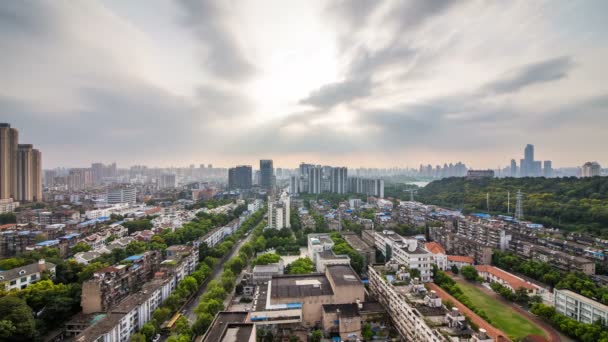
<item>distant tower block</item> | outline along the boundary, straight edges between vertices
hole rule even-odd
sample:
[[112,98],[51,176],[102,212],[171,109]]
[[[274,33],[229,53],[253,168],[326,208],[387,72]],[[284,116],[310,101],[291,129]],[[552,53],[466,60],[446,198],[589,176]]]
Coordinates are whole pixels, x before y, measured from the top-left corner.
[[523,195],[519,189],[516,196],[516,203],[515,218],[519,220],[521,220],[523,217]]

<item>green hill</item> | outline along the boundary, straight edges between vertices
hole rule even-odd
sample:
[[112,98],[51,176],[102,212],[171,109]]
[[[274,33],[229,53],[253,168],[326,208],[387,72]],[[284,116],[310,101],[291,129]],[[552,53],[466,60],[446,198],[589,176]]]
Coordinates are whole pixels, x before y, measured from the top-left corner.
[[[461,209],[466,213],[487,211],[486,194],[490,194],[490,214],[507,214],[507,192],[510,192],[510,215],[514,213],[516,191],[521,190],[524,195],[523,208],[525,219],[551,227],[556,227],[572,231],[576,230],[592,232],[599,235],[608,236],[608,177],[576,178],[512,178],[469,180],[462,178],[448,178],[431,182],[425,187],[418,190],[416,199],[424,203]],[[407,199],[409,195],[401,191],[400,198]]]

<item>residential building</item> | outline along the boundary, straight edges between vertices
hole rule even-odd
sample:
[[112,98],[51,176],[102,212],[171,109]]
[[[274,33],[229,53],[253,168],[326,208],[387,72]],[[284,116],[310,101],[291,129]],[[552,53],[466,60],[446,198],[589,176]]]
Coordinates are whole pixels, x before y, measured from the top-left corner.
[[132,186],[117,186],[119,187],[114,187],[107,190],[107,203],[110,204],[126,203],[131,204],[136,204],[136,188]]
[[325,250],[316,254],[315,265],[317,272],[325,272],[328,265],[350,265],[350,257],[347,255],[337,255],[331,250]]
[[249,190],[252,186],[252,166],[241,165],[243,166],[237,166],[228,170],[228,188],[231,190],[239,189],[242,190]]
[[412,287],[398,286],[393,284],[391,275],[387,276],[387,269],[382,266],[368,267],[369,283],[370,291],[384,307],[387,311],[395,328],[403,339],[407,341],[427,341],[432,342],[449,341],[439,330],[431,327],[425,320],[426,316],[433,316],[443,318],[447,312],[442,305],[441,299],[431,292],[426,300],[427,292],[423,285],[413,285]]
[[362,194],[369,196],[373,196],[381,198],[384,198],[384,180],[380,179],[372,179],[357,177],[348,177],[348,192]]
[[283,192],[280,196],[278,200],[273,200],[272,197],[269,197],[268,206],[268,228],[271,228],[280,230],[284,228],[290,228],[290,198],[288,194]]
[[85,281],[82,285],[81,305],[85,314],[96,312],[102,312],[117,304],[137,287],[149,280],[160,267],[161,255],[159,251],[148,251],[143,254],[131,256],[126,259],[120,264],[106,267],[94,273],[92,279]]
[[14,202],[12,198],[3,198],[5,199],[0,199],[0,214],[14,212],[15,209],[19,207],[20,203],[15,201]]
[[551,160],[545,160],[543,163],[543,176],[547,178],[549,178],[553,177],[553,173],[552,162]]
[[41,153],[30,144],[19,144],[17,149],[16,168],[16,178],[15,199],[19,201],[31,202],[42,201],[42,168]]
[[300,176],[294,175],[290,177],[290,181],[289,192],[290,194],[295,195],[299,194],[301,190],[301,180]]
[[308,247],[307,252],[308,250],[308,257],[316,264],[317,256],[318,254],[327,251],[331,251],[335,243],[334,243],[329,234],[325,233],[318,233],[314,234],[307,234]]
[[74,168],[69,170],[69,174],[67,180],[68,190],[74,191],[83,190],[89,188],[93,185],[93,177],[92,170],[87,168]]
[[584,177],[590,177],[599,176],[601,172],[601,167],[599,163],[595,162],[586,162],[582,167],[581,172],[581,176]]
[[0,288],[7,291],[14,289],[23,289],[31,284],[40,280],[43,272],[49,272],[53,278],[55,274],[56,265],[52,263],[47,263],[43,258],[36,263],[18,267],[5,271],[0,271]]
[[308,193],[313,194],[320,194],[322,191],[322,184],[323,170],[320,165],[313,166],[307,167],[308,173]]
[[331,177],[330,181],[331,193],[344,194],[348,192],[348,185],[347,178],[348,172],[346,167],[335,167],[331,169]]
[[404,238],[392,231],[388,230],[381,232],[373,231],[376,248],[383,254],[387,260],[393,260],[399,264],[403,265],[409,269],[417,269],[420,273],[420,279],[423,283],[432,281],[432,265],[435,259],[434,254],[422,247],[420,247],[417,239]]
[[13,128],[7,123],[0,123],[0,199],[6,199],[11,198],[16,199],[15,186],[16,186],[15,182],[17,177],[17,165],[16,165],[18,146],[18,133],[17,129]]
[[174,174],[164,174],[159,177],[157,181],[158,187],[160,189],[168,189],[175,188],[177,184],[176,179],[176,175]]
[[605,325],[608,321],[608,306],[586,297],[566,289],[554,289],[554,305],[556,312],[586,324],[591,324],[601,320]]
[[117,304],[102,313],[98,311],[97,316],[102,318],[94,322],[75,337],[74,341],[79,342],[123,342],[128,341],[131,335],[142,328],[144,324],[151,320],[153,312],[167,299],[175,287],[170,278],[156,279],[143,284],[141,290],[126,297]]
[[274,187],[274,175],[273,160],[260,160],[260,188],[267,190],[272,190]]

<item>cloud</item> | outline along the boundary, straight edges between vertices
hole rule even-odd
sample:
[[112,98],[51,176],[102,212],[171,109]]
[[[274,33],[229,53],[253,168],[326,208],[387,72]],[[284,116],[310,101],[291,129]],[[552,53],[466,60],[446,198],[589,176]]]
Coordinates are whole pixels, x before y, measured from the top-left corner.
[[369,78],[362,79],[353,79],[324,85],[320,88],[312,92],[306,98],[299,100],[299,104],[310,105],[321,108],[329,108],[342,103],[347,103],[359,98],[369,96],[371,92],[372,85]]
[[560,80],[567,77],[569,71],[573,70],[574,62],[570,56],[560,56],[562,57],[553,58],[525,65],[504,75],[504,78],[486,85],[485,89],[492,93],[511,93],[532,85]]
[[234,35],[228,28],[225,21],[226,17],[228,11],[221,7],[226,2],[210,0],[180,0],[179,2],[183,8],[184,12],[184,16],[182,22],[186,28],[192,31],[194,35],[205,48],[203,62],[202,62],[204,69],[219,78],[230,81],[240,81],[248,79],[255,74],[256,70],[254,66],[250,63],[244,55]]

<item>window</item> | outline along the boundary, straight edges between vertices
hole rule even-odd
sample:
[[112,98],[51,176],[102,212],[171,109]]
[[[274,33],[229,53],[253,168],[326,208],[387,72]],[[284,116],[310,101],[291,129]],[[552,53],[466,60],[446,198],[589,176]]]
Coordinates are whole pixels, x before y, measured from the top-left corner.
[[16,285],[16,280],[12,280],[10,283],[10,285]]
[[33,281],[37,280],[37,274],[33,274],[32,276],[31,274],[30,280]]
[[23,283],[27,282],[27,277],[22,277],[20,280],[21,283]]

